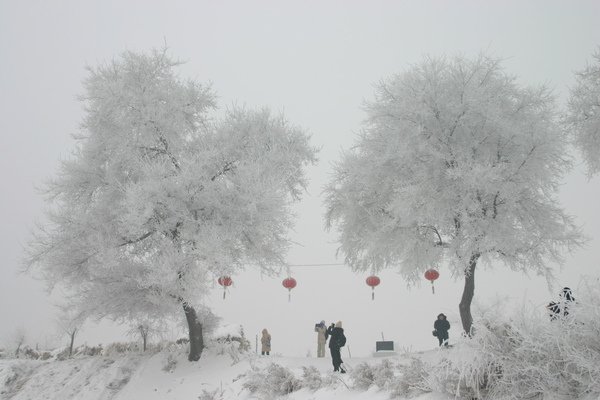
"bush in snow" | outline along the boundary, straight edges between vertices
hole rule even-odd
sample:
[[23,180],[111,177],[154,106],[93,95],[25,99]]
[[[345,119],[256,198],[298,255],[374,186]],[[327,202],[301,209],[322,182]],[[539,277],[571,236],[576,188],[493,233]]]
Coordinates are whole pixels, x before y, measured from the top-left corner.
[[410,364],[406,366],[404,365],[399,367],[400,374],[397,378],[390,382],[389,387],[391,398],[410,398],[431,391],[430,386],[427,380],[428,373],[425,365],[421,359],[413,358]]
[[134,342],[115,342],[108,344],[106,348],[105,348],[102,353],[104,356],[108,356],[128,353],[133,352],[137,352],[141,351],[141,347],[138,343]]
[[314,391],[318,390],[324,386],[324,380],[320,372],[317,368],[313,366],[307,367],[302,367],[303,371],[302,378],[302,386]]
[[337,373],[329,372],[328,374],[322,375],[318,369],[312,365],[308,367],[302,367],[303,371],[301,379],[301,387],[309,389],[315,391],[324,388],[335,389],[341,384],[345,385],[344,381],[340,377]]
[[365,361],[355,366],[350,373],[350,376],[354,384],[354,387],[358,389],[365,390],[369,389],[373,385],[374,379],[374,375],[372,367],[368,364]]
[[251,371],[246,375],[247,379],[243,384],[243,388],[249,390],[252,394],[257,394],[260,398],[269,399],[275,398],[279,396],[283,396],[298,390],[302,387],[301,381],[296,378],[292,371],[288,368],[278,364],[272,363],[265,369],[260,370],[253,367]]
[[389,359],[385,359],[378,365],[373,366],[374,384],[382,389],[386,389],[395,378],[395,372],[397,368]]
[[230,356],[235,364],[239,361],[243,354],[248,352],[251,346],[249,341],[246,339],[242,325],[231,324],[220,327],[214,331],[212,339],[208,341],[208,347],[213,349],[218,355],[226,354]]
[[22,358],[34,360],[46,360],[50,358],[51,358],[51,356],[50,352],[46,351],[40,351],[32,348],[26,345],[21,348],[20,353],[20,357]]
[[381,389],[387,389],[394,380],[395,378],[395,372],[398,368],[389,360],[385,359],[378,365],[370,365],[366,363],[360,363],[351,371],[350,376],[354,384],[354,387],[362,390],[366,390],[375,385]]
[[85,345],[77,347],[74,351],[74,355],[81,356],[95,356],[103,354],[103,349],[102,344],[97,345],[99,346],[89,346]]

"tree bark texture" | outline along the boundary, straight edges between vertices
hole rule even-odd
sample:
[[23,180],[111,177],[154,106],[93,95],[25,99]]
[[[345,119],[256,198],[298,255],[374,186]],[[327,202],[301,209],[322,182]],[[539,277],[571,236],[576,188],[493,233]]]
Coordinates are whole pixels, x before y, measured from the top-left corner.
[[188,304],[184,302],[183,307],[187,320],[189,331],[189,340],[190,348],[188,358],[189,361],[199,361],[202,351],[204,347],[203,334],[203,330],[202,325],[198,319],[197,314],[194,308]]
[[472,329],[473,321],[471,310],[471,304],[474,296],[475,282],[475,270],[480,254],[473,254],[470,258],[468,266],[465,271],[465,284],[459,308],[461,320],[464,332],[470,337],[473,333]]

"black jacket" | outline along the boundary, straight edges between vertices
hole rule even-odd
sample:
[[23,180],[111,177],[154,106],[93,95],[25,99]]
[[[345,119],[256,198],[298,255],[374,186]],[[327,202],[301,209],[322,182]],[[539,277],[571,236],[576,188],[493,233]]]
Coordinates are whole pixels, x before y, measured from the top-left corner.
[[330,337],[329,344],[329,348],[339,348],[344,346],[346,342],[346,337],[345,337],[343,328],[335,327],[331,327],[331,326],[327,329],[327,333],[328,333]]
[[434,329],[439,332],[445,334],[443,333],[448,334],[447,333],[450,328],[450,323],[445,319],[437,319],[434,323]]

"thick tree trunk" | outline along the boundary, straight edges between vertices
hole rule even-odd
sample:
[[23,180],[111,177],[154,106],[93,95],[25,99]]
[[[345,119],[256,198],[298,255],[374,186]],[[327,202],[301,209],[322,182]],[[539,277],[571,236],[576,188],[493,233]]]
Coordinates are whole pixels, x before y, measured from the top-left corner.
[[203,338],[203,332],[202,325],[198,319],[195,309],[187,303],[183,303],[183,307],[186,317],[188,325],[189,330],[190,352],[189,350],[188,361],[199,361],[204,345]]
[[473,321],[471,310],[471,305],[474,295],[475,283],[474,285],[475,270],[480,254],[473,254],[469,260],[469,264],[465,272],[465,284],[461,300],[459,307],[461,320],[464,332],[470,337],[473,333],[472,329]]

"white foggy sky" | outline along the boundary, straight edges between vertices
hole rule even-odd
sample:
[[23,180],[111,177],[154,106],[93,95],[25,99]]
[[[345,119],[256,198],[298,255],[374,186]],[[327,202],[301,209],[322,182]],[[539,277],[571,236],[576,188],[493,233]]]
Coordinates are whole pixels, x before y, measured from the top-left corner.
[[[179,69],[180,75],[212,83],[222,108],[235,102],[252,106],[269,106],[312,134],[313,145],[321,147],[319,164],[309,171],[311,184],[303,202],[297,206],[299,216],[293,238],[299,245],[293,247],[287,259],[292,264],[335,262],[335,234],[324,233],[321,190],[341,149],[351,147],[363,116],[360,104],[371,96],[373,83],[420,61],[423,55],[458,54],[472,56],[483,50],[506,59],[504,67],[526,84],[549,84],[563,105],[575,71],[582,68],[600,42],[600,2],[594,1],[228,1],[0,1],[0,168],[2,193],[0,201],[0,343],[5,341],[16,326],[24,326],[33,344],[53,340],[52,308],[41,284],[26,276],[16,274],[29,230],[42,215],[43,202],[35,187],[54,174],[59,160],[68,156],[83,113],[76,96],[82,92],[81,82],[85,75],[84,66],[106,61],[125,50],[144,51],[167,43],[171,56],[188,62]],[[385,272],[373,303],[364,281],[367,274],[353,274],[341,266],[320,270],[308,267],[292,269],[299,283],[289,304],[280,279],[263,277],[253,270],[234,278],[235,286],[224,302],[216,292],[212,300],[215,311],[230,322],[241,322],[250,336],[267,326],[273,332],[274,352],[303,356],[314,344],[313,323],[343,319],[354,355],[368,352],[381,331],[404,346],[420,349],[436,345],[429,332],[436,314],[445,311],[453,324],[450,336],[459,334],[458,305],[462,288],[442,268],[435,297],[426,284],[409,290],[395,271]],[[568,176],[560,199],[591,239],[587,246],[568,257],[554,288],[550,292],[543,279],[506,272],[501,267],[477,270],[475,301],[488,304],[499,294],[518,302],[524,299],[540,308],[563,284],[577,288],[585,274],[597,276],[600,252],[599,179],[586,180],[579,158],[575,170]],[[123,339],[105,324],[98,328],[87,328],[82,339],[91,343]]]

